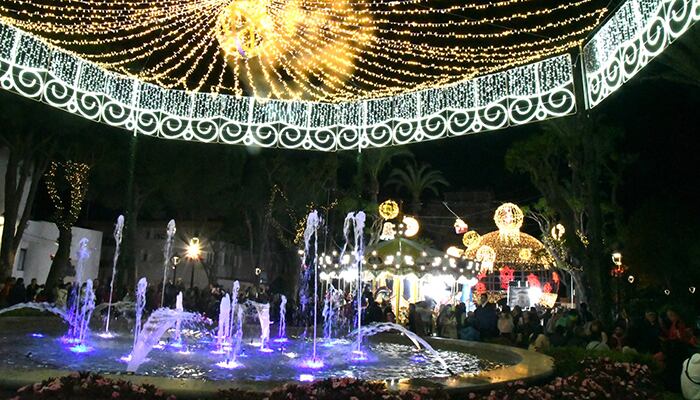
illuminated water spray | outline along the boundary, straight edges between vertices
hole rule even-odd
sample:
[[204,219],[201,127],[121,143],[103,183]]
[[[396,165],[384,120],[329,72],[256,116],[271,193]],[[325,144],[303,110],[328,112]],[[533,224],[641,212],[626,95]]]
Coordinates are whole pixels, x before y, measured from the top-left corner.
[[115,247],[113,262],[112,274],[110,284],[109,302],[108,303],[106,320],[104,333],[100,336],[104,338],[109,338],[113,336],[109,330],[113,297],[114,289],[114,279],[115,281],[117,263],[120,253],[120,248],[123,236],[124,218],[123,214],[118,216],[114,231]]

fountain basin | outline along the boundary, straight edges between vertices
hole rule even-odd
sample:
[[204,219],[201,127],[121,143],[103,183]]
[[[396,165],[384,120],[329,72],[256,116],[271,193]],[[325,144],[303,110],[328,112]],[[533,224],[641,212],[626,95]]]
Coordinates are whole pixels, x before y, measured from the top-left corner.
[[[117,359],[129,352],[129,335],[121,335],[122,339],[104,340],[94,336],[89,340],[94,352],[79,355],[62,348],[57,339],[65,328],[57,318],[8,317],[0,319],[0,351],[5,355],[0,370],[0,387],[15,388],[51,377],[65,375],[74,370],[89,370],[114,378],[127,379],[135,383],[149,383],[182,398],[213,396],[218,390],[235,387],[246,390],[265,391],[291,381],[303,381],[331,377],[353,376],[371,380],[384,380],[391,389],[408,389],[420,387],[441,387],[453,393],[486,389],[509,381],[542,379],[552,373],[552,359],[540,354],[506,346],[444,339],[428,340],[460,373],[452,376],[436,367],[424,352],[415,352],[410,341],[400,335],[382,334],[369,339],[366,345],[371,360],[354,363],[348,360],[352,343],[339,341],[324,356],[324,368],[317,370],[303,368],[305,343],[295,340],[282,344],[272,343],[273,353],[261,353],[248,338],[243,346],[248,357],[239,358],[242,367],[231,369],[217,367],[216,363],[225,361],[222,356],[212,355],[206,342],[189,346],[190,354],[181,354],[175,351],[161,350],[154,350],[137,374],[125,374],[125,364]],[[384,354],[380,359],[372,361],[371,354]],[[44,337],[34,337],[31,333],[42,333]],[[280,360],[287,360],[288,366],[282,366]]]

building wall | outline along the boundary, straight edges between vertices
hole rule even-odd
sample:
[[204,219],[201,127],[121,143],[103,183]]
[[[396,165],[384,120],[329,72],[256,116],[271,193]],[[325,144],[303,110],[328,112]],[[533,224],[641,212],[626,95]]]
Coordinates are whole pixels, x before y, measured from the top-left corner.
[[[57,227],[52,223],[44,221],[29,221],[18,250],[13,269],[12,276],[24,278],[28,282],[35,277],[40,284],[44,284],[52,262],[52,257],[58,248],[57,241],[59,235]],[[76,227],[72,227],[71,258],[71,264],[75,266],[81,238],[87,238],[90,256],[84,265],[84,279],[97,279],[101,253],[102,232]],[[72,275],[65,280],[71,281]]]

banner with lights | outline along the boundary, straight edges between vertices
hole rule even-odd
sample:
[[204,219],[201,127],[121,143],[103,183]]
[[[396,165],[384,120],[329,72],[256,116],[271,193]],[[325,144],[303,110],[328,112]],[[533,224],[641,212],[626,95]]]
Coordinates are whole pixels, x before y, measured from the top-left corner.
[[583,47],[583,57],[585,76],[587,108],[593,108],[631,79],[656,56],[691,27],[700,17],[700,0],[627,0]]
[[49,44],[30,34],[0,22],[0,86],[4,89],[86,118],[141,134],[163,138],[253,146],[324,151],[355,150],[405,144],[482,132],[568,115],[575,112],[575,101],[572,62],[568,54],[446,86],[383,98],[335,104],[294,100],[263,100],[254,98],[168,89],[112,72]]

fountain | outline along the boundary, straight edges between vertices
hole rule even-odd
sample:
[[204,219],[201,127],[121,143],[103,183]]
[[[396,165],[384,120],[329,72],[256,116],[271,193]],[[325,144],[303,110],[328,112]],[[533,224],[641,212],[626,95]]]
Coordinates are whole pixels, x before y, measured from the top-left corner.
[[[82,242],[76,270],[76,292],[68,313],[49,305],[31,303],[0,310],[0,314],[19,308],[29,307],[52,312],[68,321],[70,328],[66,340],[71,342],[73,354],[55,343],[53,329],[36,330],[36,326],[12,326],[12,318],[0,318],[0,329],[7,334],[0,335],[0,351],[7,364],[20,371],[46,368],[72,370],[91,370],[109,374],[122,372],[125,366],[118,358],[128,353],[126,370],[151,377],[209,380],[287,382],[297,380],[310,381],[332,377],[349,376],[362,379],[410,382],[412,378],[429,379],[450,389],[453,384],[467,386],[486,381],[502,381],[502,369],[507,369],[514,379],[521,379],[543,364],[536,374],[550,372],[546,357],[500,346],[452,340],[424,340],[399,325],[389,323],[365,325],[362,319],[362,270],[364,213],[349,213],[344,225],[345,241],[341,256],[355,259],[347,264],[358,278],[344,277],[345,284],[352,282],[350,301],[357,319],[348,314],[351,335],[337,326],[343,292],[329,283],[323,311],[323,331],[318,333],[318,315],[321,311],[318,273],[321,268],[318,230],[323,224],[317,212],[308,215],[304,235],[305,248],[299,303],[292,309],[306,313],[299,325],[287,332],[286,315],[287,298],[281,295],[279,325],[274,346],[270,345],[270,305],[263,301],[239,303],[240,284],[235,280],[230,294],[225,294],[220,303],[218,325],[183,310],[183,293],[178,294],[174,309],[161,308],[152,313],[143,324],[144,295],[147,281],[140,279],[135,302],[111,302],[95,307],[91,281],[83,281],[83,268],[88,256],[87,241]],[[91,314],[106,307],[114,313],[135,309],[134,339],[113,322],[108,331],[115,335],[108,341],[90,340],[88,326]],[[245,312],[255,308],[261,329],[259,351],[242,350],[244,335],[252,327],[244,325]],[[528,367],[512,366],[526,357],[539,357],[536,362],[528,361]],[[57,319],[42,319],[41,327],[57,325]],[[319,333],[323,335],[323,346],[318,346]],[[248,334],[246,340],[258,343]]]
[[164,258],[163,267],[163,278],[161,290],[161,301],[160,306],[164,307],[165,290],[167,281],[167,273],[169,269],[171,260],[172,252],[172,245],[175,233],[176,233],[176,226],[175,221],[171,219],[168,224],[166,233],[167,235],[163,251]]
[[109,331],[114,288],[114,279],[115,281],[117,262],[119,257],[121,244],[123,236],[124,218],[123,214],[118,216],[113,236],[115,240],[115,250],[113,259],[112,272],[110,283],[110,289],[106,320],[104,333],[100,334],[101,337],[106,338],[110,338],[114,335]]
[[286,311],[287,299],[285,295],[281,295],[279,322],[278,337],[275,341],[278,342],[284,342],[287,340],[286,335]]

